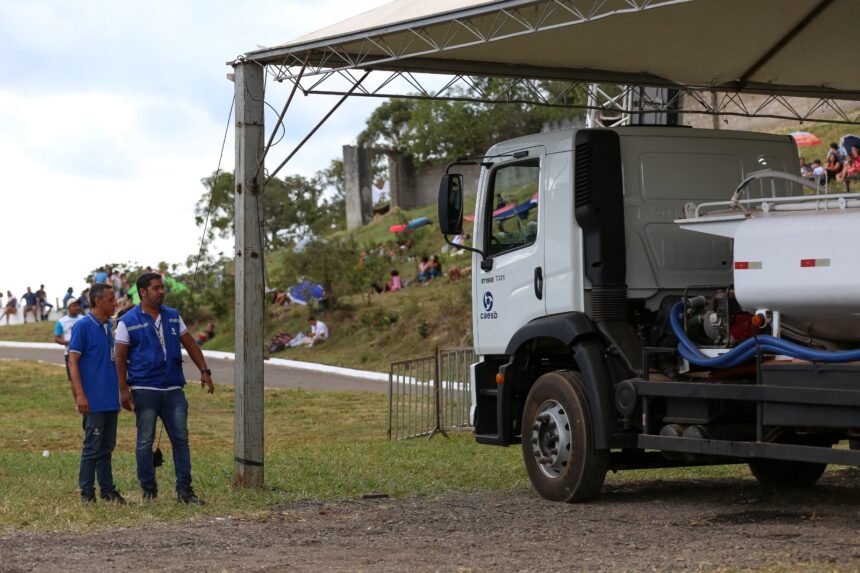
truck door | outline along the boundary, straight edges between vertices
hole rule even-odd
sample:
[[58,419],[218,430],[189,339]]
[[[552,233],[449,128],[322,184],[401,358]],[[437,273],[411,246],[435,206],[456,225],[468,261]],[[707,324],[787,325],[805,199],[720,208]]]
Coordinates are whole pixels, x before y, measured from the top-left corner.
[[481,247],[487,255],[474,271],[476,349],[481,354],[503,354],[514,332],[533,319],[545,315],[545,277],[542,221],[544,206],[540,196],[545,183],[542,170],[545,154],[544,147],[533,147],[514,154],[515,158],[496,163],[485,177],[487,184],[483,204],[479,206],[482,216],[475,230],[476,234],[480,233]]

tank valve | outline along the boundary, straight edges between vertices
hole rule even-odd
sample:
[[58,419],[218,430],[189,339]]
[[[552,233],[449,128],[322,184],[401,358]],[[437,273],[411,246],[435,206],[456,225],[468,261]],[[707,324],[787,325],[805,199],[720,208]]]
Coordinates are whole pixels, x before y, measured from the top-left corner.
[[770,312],[766,309],[757,309],[751,320],[752,324],[759,329],[764,329],[771,323]]

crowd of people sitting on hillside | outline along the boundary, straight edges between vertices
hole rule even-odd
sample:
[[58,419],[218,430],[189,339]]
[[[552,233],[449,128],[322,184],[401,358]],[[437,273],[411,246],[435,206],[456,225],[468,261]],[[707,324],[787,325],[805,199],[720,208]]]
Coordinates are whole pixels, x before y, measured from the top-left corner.
[[860,178],[860,138],[852,135],[843,136],[840,144],[834,142],[829,145],[828,152],[823,162],[817,158],[808,163],[802,156],[800,160],[800,168],[801,176],[811,179],[820,184],[825,185],[831,182],[846,183],[846,187],[851,180]]
[[[74,287],[68,287],[56,309],[48,300],[44,283],[34,293],[29,285],[19,299],[7,290],[5,304],[3,300],[3,294],[0,290],[0,307],[2,311],[1,317],[9,326],[11,318],[17,316],[19,310],[23,310],[23,322],[28,324],[28,319],[32,318],[34,322],[46,321],[50,319],[51,312],[55,310],[62,313],[55,326],[54,340],[62,345],[63,336],[68,343],[72,324],[79,318],[86,316],[91,311],[90,288],[85,288],[76,295]],[[120,317],[140,302],[136,287],[130,281],[127,275],[105,265],[90,273],[87,281],[89,285],[104,284],[111,286],[117,297],[117,309],[116,318]],[[202,345],[214,338],[216,334],[215,324],[210,322],[203,331],[194,336],[198,344]],[[165,274],[161,273],[163,278],[175,288],[177,284],[184,290],[188,288]],[[138,269],[138,274],[153,272],[151,267]]]
[[54,307],[49,301],[43,283],[35,293],[30,286],[26,286],[26,292],[21,295],[20,299],[24,304],[19,303],[19,299],[13,295],[12,291],[6,290],[6,301],[4,305],[3,300],[3,294],[0,290],[0,305],[3,309],[0,318],[4,318],[8,326],[12,317],[17,316],[20,306],[23,310],[23,321],[26,325],[30,316],[34,322],[45,321],[49,319],[50,314]]

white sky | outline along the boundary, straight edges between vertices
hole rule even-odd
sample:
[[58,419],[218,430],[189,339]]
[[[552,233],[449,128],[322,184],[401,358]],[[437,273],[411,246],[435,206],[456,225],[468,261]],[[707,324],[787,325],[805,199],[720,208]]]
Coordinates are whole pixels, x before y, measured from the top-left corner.
[[[78,294],[89,271],[105,263],[131,261],[154,265],[159,261],[181,262],[198,248],[201,229],[194,224],[193,207],[204,190],[199,180],[215,171],[233,91],[225,62],[260,45],[276,45],[380,5],[387,0],[251,0],[240,2],[221,0],[155,0],[143,3],[106,0],[0,0],[0,172],[3,176],[0,209],[0,288],[19,297],[28,285],[35,291],[43,282],[51,301],[72,286]],[[346,102],[282,172],[310,176],[341,154],[341,146],[353,142],[379,99],[357,98]],[[276,165],[328,110],[336,98],[297,97],[286,117],[287,137],[269,156],[268,165]],[[221,167],[233,170],[234,145],[231,128]],[[266,98],[280,112],[288,91],[269,91]]]

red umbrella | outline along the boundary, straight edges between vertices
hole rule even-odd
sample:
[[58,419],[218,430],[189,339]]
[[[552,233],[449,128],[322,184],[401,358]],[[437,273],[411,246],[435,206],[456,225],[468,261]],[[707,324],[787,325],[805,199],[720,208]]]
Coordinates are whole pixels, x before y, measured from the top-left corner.
[[819,145],[822,143],[819,137],[809,132],[798,131],[790,134],[793,139],[798,147],[810,146]]

